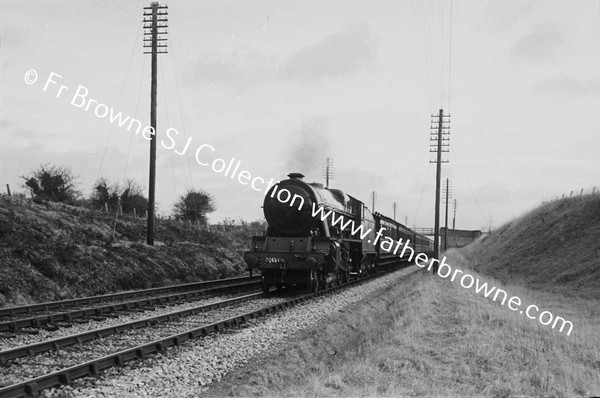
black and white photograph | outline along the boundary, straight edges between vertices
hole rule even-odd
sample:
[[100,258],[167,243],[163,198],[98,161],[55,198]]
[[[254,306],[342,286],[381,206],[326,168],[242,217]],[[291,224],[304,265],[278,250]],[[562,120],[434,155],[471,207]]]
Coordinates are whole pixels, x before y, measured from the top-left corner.
[[0,398],[408,397],[600,397],[600,0],[218,0],[0,0]]

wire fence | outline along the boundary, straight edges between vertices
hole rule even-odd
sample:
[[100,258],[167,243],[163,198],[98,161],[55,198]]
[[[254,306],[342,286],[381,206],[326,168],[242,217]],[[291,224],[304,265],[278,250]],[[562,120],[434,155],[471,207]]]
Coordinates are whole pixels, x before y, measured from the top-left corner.
[[584,188],[572,190],[568,193],[563,193],[562,195],[558,195],[542,202],[542,204],[548,203],[567,198],[586,195],[600,195],[600,186],[594,186],[590,188]]

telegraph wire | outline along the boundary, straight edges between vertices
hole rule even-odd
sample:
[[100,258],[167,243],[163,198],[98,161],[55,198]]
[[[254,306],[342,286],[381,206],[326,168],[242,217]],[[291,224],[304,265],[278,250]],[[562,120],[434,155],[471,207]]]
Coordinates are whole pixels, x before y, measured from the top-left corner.
[[[140,75],[140,79],[138,91],[138,94],[134,111],[134,114],[137,115],[138,110],[142,91],[143,79],[144,81],[146,64],[147,63],[143,62],[142,72]],[[128,163],[130,155],[134,134],[130,134],[130,136],[128,148],[125,165],[123,175],[123,181],[125,181],[126,176],[128,168]]]
[[[168,104],[166,90],[166,86],[164,76],[163,68],[160,68],[161,79],[163,87],[163,97],[165,104],[165,115],[167,123],[167,128],[170,128],[169,115]],[[173,179],[173,186],[176,199],[177,197],[177,190],[176,177],[174,167],[174,160],[173,151],[169,151],[171,160],[171,164]]]
[[459,167],[464,177],[470,191],[481,215],[485,225],[486,221],[487,222],[480,205],[471,187],[471,185],[467,176],[456,154],[456,151],[454,151],[455,155],[454,154],[454,159],[456,160]]
[[432,168],[428,167],[427,166],[427,170],[425,178],[423,181],[423,183],[420,195],[416,213],[414,220],[415,226],[417,222],[421,205],[424,192],[424,190],[429,180],[430,169]]
[[445,20],[446,0],[440,0],[441,4],[440,12],[441,44],[441,50],[442,58],[440,64],[440,73],[442,81],[441,82],[441,91],[440,102],[442,105],[444,100],[445,94],[444,96],[445,86],[445,75],[446,71],[444,69],[446,53],[446,45],[445,34],[446,36],[445,27]]
[[[120,107],[124,91],[127,80],[128,80],[129,74],[138,43],[139,35],[142,25],[140,21],[136,34],[134,44],[132,49],[130,58],[123,83],[121,86],[121,90],[119,96],[117,104],[117,109],[121,108]],[[102,156],[99,168],[97,175],[96,182],[99,178],[102,170],[106,155],[110,142],[112,136],[114,124],[111,122],[109,132],[106,143]]]
[[[187,133],[185,128],[183,110],[180,92],[179,85],[175,63],[173,54],[170,58],[171,58],[174,72],[175,83],[177,96],[178,100],[180,119],[182,128],[182,132],[184,133],[185,143],[188,139]],[[190,181],[190,189],[193,189],[193,181],[190,161],[188,152],[184,155],[186,156],[188,168],[188,172]],[[171,47],[174,48],[172,41],[171,43]]]
[[452,49],[453,19],[453,0],[450,0],[450,7],[449,38],[449,44],[448,67],[448,109],[451,110],[451,98],[452,76]]

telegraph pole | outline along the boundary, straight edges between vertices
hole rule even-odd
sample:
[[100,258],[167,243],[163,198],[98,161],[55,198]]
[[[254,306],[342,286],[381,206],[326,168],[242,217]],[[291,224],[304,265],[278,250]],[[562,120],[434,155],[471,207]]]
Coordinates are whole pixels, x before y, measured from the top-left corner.
[[167,11],[159,12],[159,10],[166,10],[168,6],[160,6],[158,2],[153,2],[150,7],[144,7],[143,19],[144,25],[144,48],[150,48],[152,51],[144,51],[144,54],[151,54],[151,106],[150,119],[152,131],[150,142],[149,188],[148,201],[147,232],[147,245],[154,245],[155,192],[156,170],[156,129],[157,125],[156,120],[157,96],[157,55],[166,53],[166,43],[159,44],[159,41],[166,41],[167,39],[159,36],[167,34],[167,30],[161,31],[159,29],[167,28]]
[[396,214],[397,204],[395,201],[393,204],[393,218],[395,222],[396,219]]
[[329,185],[330,179],[333,179],[333,159],[327,158],[326,159],[325,165],[323,169],[323,177],[325,177],[326,182],[326,186],[328,189]]
[[375,212],[374,210],[376,198],[376,192],[374,191],[372,191],[372,210],[373,214]]
[[445,221],[444,242],[444,251],[448,250],[447,249],[447,245],[448,225],[448,208],[449,204],[450,186],[449,180],[447,177],[446,181],[445,192]]
[[[430,140],[435,142],[435,144],[430,144],[430,152],[437,152],[437,160],[430,160],[430,163],[436,163],[436,181],[435,214],[434,241],[434,258],[439,258],[439,228],[440,196],[441,174],[441,164],[449,162],[446,160],[442,160],[442,152],[449,152],[449,149],[444,148],[449,146],[449,143],[443,141],[449,141],[449,137],[443,137],[450,134],[444,131],[449,129],[449,120],[443,118],[449,118],[451,115],[444,115],[443,109],[440,109],[438,115],[431,115],[432,119],[431,122],[432,124],[430,128],[432,130]],[[434,274],[437,273],[437,267],[434,265]],[[433,132],[437,129],[437,133]]]
[[453,212],[453,229],[455,229],[456,212],[457,208],[457,199],[454,199]]

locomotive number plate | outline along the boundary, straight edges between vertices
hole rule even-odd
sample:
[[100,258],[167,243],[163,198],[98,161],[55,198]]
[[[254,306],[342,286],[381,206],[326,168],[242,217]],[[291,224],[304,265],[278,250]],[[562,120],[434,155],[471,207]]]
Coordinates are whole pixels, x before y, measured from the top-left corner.
[[265,260],[266,263],[276,264],[279,263],[284,263],[284,261],[282,258],[274,257],[266,257]]

